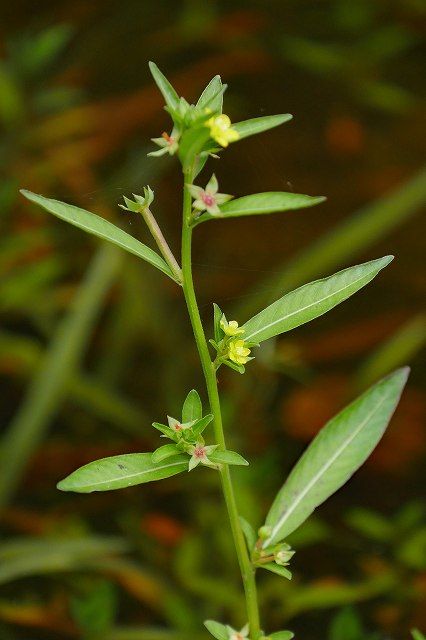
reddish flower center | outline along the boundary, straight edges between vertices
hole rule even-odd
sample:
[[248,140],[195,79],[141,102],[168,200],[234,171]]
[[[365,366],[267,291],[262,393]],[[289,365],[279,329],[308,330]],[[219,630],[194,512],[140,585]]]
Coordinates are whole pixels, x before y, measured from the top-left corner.
[[202,200],[204,204],[208,207],[214,206],[216,202],[216,200],[214,196],[206,192],[204,192],[201,197]]
[[181,425],[179,423],[175,423],[173,427],[175,431],[180,431],[181,429]]
[[193,455],[198,458],[202,458],[205,457],[206,453],[205,448],[201,446],[200,447],[196,447],[194,450],[194,454]]
[[169,145],[173,144],[175,142],[175,138],[170,136],[165,132],[163,132],[162,135],[162,137],[166,140]]

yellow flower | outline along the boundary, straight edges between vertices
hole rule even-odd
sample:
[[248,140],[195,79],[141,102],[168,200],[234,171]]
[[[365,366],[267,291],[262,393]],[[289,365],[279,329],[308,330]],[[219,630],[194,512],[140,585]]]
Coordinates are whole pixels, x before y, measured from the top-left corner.
[[230,142],[233,142],[239,139],[239,133],[231,127],[231,120],[226,114],[220,114],[222,115],[215,116],[207,120],[206,124],[210,129],[210,137],[217,142],[223,147],[227,147]]
[[228,323],[224,317],[223,317],[220,322],[220,326],[224,332],[226,336],[233,336],[240,335],[244,333],[244,329],[240,328],[237,321],[231,321]]
[[244,340],[241,339],[230,342],[228,349],[228,358],[237,364],[243,365],[247,363],[251,358],[248,357],[251,351],[250,349],[245,346]]

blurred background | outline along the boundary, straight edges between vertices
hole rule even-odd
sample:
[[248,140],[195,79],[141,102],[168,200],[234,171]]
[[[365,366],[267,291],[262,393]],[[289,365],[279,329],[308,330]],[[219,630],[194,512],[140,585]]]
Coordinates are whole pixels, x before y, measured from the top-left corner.
[[155,213],[174,250],[179,251],[181,178],[175,158],[147,158],[152,138],[171,128],[146,63],[153,59],[182,95],[192,102],[217,72],[228,85],[224,110],[235,121],[276,113],[293,113],[293,122],[232,146],[202,172],[198,182],[204,185],[214,170],[223,192],[239,196],[259,191],[278,190],[327,196],[327,203],[306,211],[204,224],[195,230],[195,277],[204,323],[211,325],[213,301],[241,323],[286,291],[346,267],[391,253],[397,257],[368,287],[324,317],[264,346],[243,377],[229,370],[219,372],[229,444],[250,460],[251,467],[234,472],[242,514],[258,528],[291,466],[321,426],[357,394],[402,363],[413,367],[409,385],[387,433],[367,465],[289,540],[297,550],[291,583],[271,574],[258,576],[265,631],[289,627],[303,640],[407,639],[412,626],[426,631],[426,510],[425,497],[426,407],[422,353],[425,340],[424,209],[426,194],[424,103],[426,4],[424,0],[174,1],[102,0],[17,0],[0,7],[0,95],[0,374],[1,378],[0,553],[0,640],[58,640],[71,638],[123,640],[202,640],[202,620],[213,617],[239,628],[245,623],[240,581],[216,475],[208,470],[122,491],[87,496],[58,493],[55,483],[80,465],[103,456],[154,449],[161,443],[150,424],[179,414],[184,397],[194,387],[206,398],[180,289],[146,264],[116,251],[29,204],[17,191],[21,187],[78,205],[110,219],[143,242],[151,243],[141,219],[116,207],[120,199],[149,185],[156,191]]

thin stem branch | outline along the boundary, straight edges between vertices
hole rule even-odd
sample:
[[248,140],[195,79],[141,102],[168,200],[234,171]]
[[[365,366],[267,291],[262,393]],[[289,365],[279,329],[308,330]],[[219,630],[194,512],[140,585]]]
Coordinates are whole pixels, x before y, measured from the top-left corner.
[[[183,289],[205,379],[211,410],[214,417],[213,426],[216,442],[222,449],[226,449],[215,367],[211,360],[205,335],[200,316],[193,283],[191,248],[192,243],[191,212],[191,196],[187,185],[192,184],[193,176],[193,170],[185,170],[185,178],[183,208],[182,256]],[[247,613],[250,629],[250,640],[257,640],[260,632],[259,614],[255,578],[255,571],[250,560],[240,522],[229,466],[224,464],[220,470],[221,483],[242,578],[245,594]]]
[[182,271],[169,246],[163,235],[163,234],[156,220],[149,207],[142,207],[141,213],[160,251],[173,273],[178,283],[182,284]]

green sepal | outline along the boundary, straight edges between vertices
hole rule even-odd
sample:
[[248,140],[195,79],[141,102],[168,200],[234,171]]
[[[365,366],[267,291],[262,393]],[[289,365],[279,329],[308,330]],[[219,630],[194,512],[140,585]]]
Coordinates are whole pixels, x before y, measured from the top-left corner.
[[222,624],[212,620],[208,620],[203,623],[212,636],[218,640],[228,640],[229,638],[228,627]]
[[292,573],[285,567],[277,564],[273,562],[267,563],[256,565],[258,569],[265,569],[269,571],[279,575],[286,578],[286,579],[291,580],[292,578]]
[[159,462],[175,455],[179,455],[181,452],[175,444],[170,443],[162,446],[156,449],[152,454],[152,461],[155,463]]
[[149,62],[149,67],[152,75],[159,89],[163,96],[167,106],[173,111],[174,111],[178,108],[180,100],[177,93],[171,84],[164,75],[159,69],[157,65],[153,62]]
[[186,423],[195,420],[200,420],[202,417],[202,405],[200,397],[196,390],[192,389],[188,394],[184,402],[182,410],[182,423]]
[[151,453],[133,453],[105,458],[94,461],[78,469],[57,484],[58,489],[64,491],[72,491],[80,493],[89,493],[95,491],[106,491],[123,488],[169,477],[188,469],[188,455],[178,455],[161,463],[153,463]]
[[208,456],[211,461],[217,464],[226,464],[231,465],[246,466],[250,463],[246,460],[239,454],[233,451],[227,450],[217,450]]
[[247,520],[241,516],[239,516],[240,524],[244,534],[247,544],[248,549],[250,552],[255,548],[257,541],[257,536],[255,530]]
[[232,128],[237,131],[241,139],[260,133],[290,121],[294,117],[290,114],[280,114],[278,115],[265,116],[247,120],[232,124]]
[[426,640],[426,638],[424,634],[417,629],[412,629],[411,632],[412,638],[413,636],[413,640]]

